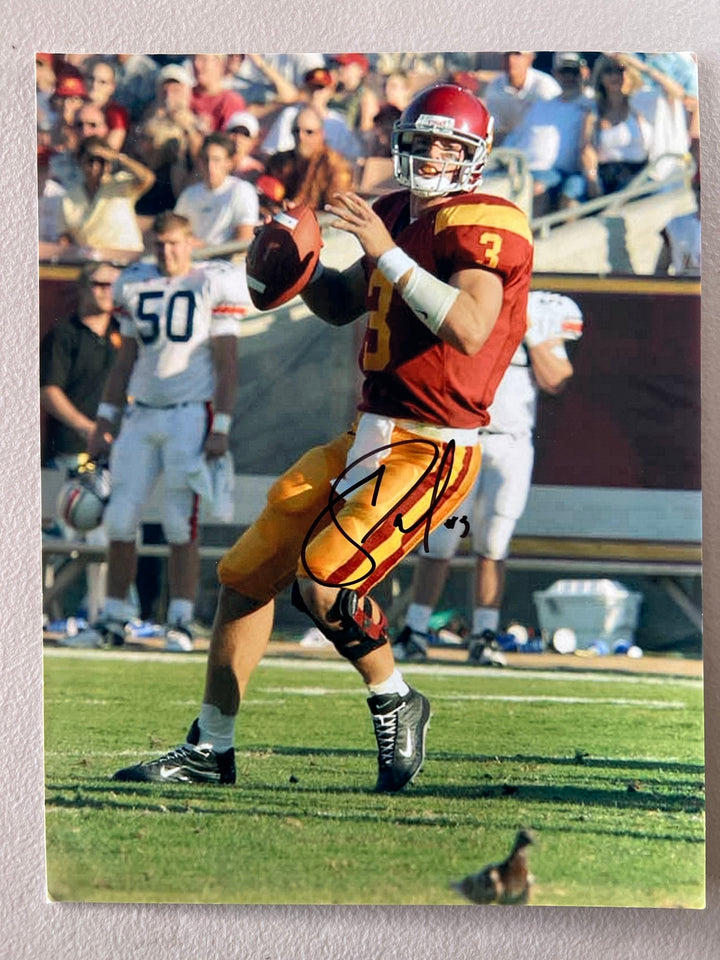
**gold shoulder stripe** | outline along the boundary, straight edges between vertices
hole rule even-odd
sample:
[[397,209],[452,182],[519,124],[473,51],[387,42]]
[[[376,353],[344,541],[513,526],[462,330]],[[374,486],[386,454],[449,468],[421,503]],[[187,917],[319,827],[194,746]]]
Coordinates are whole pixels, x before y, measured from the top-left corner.
[[532,233],[526,215],[519,209],[513,206],[480,203],[474,204],[452,205],[442,208],[437,215],[435,222],[435,234],[439,234],[448,227],[479,226],[489,229],[502,229],[517,234],[532,244],[533,240]]

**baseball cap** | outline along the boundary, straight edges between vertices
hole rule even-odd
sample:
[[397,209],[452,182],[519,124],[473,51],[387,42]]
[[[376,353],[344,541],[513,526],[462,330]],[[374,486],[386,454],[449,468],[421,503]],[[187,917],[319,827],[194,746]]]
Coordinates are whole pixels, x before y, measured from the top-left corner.
[[246,111],[237,111],[231,115],[225,125],[224,130],[228,132],[240,127],[245,127],[252,138],[259,134],[259,124],[257,118],[252,114]]
[[78,97],[85,98],[87,95],[86,87],[81,77],[74,74],[64,74],[57,80],[55,91],[55,95],[62,98],[71,97]]
[[189,86],[193,86],[193,80],[188,71],[178,64],[168,64],[159,71],[158,78],[158,83],[161,84],[169,81],[176,82]]
[[306,73],[303,78],[303,84],[311,88],[320,89],[333,85],[333,78],[327,69],[323,68],[314,68]]
[[366,72],[370,69],[370,64],[367,57],[360,53],[347,53],[334,55],[331,58],[332,62],[342,65],[346,65],[357,64]]
[[36,61],[41,61],[46,64],[52,66],[53,62],[53,53],[36,53],[35,57]]
[[565,69],[574,69],[579,71],[587,63],[579,53],[571,52],[556,52],[553,58],[553,70],[557,71]]

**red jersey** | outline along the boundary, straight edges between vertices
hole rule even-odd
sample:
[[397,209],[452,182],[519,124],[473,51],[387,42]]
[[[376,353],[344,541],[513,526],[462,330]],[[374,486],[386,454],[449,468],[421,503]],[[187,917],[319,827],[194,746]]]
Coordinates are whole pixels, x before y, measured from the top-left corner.
[[468,428],[485,426],[489,421],[488,411],[497,387],[515,351],[525,336],[527,325],[527,302],[533,259],[532,236],[527,217],[517,206],[503,198],[480,194],[458,194],[422,213],[413,223],[409,223],[409,191],[399,191],[379,199],[374,206],[399,247],[430,273],[446,282],[459,270],[474,267],[497,272],[503,283],[503,303],[493,330],[478,354],[468,357],[433,334],[414,314],[381,272],[366,260],[367,304],[370,315],[359,361],[365,378],[360,410],[394,418],[421,421],[449,427]]
[[192,91],[191,106],[192,112],[205,121],[210,132],[222,131],[233,113],[244,110],[246,105],[243,97],[235,91],[226,89],[217,94],[207,94],[202,86],[195,86]]

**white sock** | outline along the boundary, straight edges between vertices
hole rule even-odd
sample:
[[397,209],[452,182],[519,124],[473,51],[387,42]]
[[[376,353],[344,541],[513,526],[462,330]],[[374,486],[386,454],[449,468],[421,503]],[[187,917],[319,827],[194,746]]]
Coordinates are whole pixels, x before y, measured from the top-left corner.
[[113,597],[106,597],[102,610],[101,619],[106,620],[111,620],[123,622],[132,618],[134,614],[133,610],[125,600]]
[[498,608],[480,607],[474,610],[473,614],[472,635],[479,636],[486,630],[490,630],[494,632],[498,631],[500,619],[500,611]]
[[214,705],[202,703],[198,722],[200,730],[200,737],[198,746],[211,747],[216,753],[222,753],[228,750],[233,746],[234,740],[235,716],[229,716],[224,714]]
[[192,622],[194,615],[194,603],[188,599],[180,598],[171,598],[168,609],[167,616],[167,622],[172,625],[180,624],[187,625]]
[[411,630],[427,634],[433,610],[431,606],[414,603],[411,603],[408,609],[406,617],[406,624]]
[[403,679],[400,671],[396,668],[390,676],[384,681],[378,684],[368,684],[368,689],[370,692],[371,696],[395,693],[404,696],[408,693],[410,689]]

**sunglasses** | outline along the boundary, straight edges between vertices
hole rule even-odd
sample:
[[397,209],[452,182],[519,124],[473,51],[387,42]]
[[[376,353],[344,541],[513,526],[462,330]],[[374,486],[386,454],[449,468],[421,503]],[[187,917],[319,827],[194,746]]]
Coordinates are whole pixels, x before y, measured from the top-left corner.
[[320,133],[320,128],[302,128],[297,126],[293,126],[291,132],[295,135],[302,133],[306,135],[314,135]]
[[76,121],[73,126],[77,129],[82,129],[86,128],[91,129],[98,129],[102,125],[96,122],[88,121]]
[[105,288],[109,288],[113,286],[112,282],[107,282],[91,280],[90,282],[91,286],[96,287]]
[[250,131],[246,127],[242,127],[233,128],[227,132],[231,135],[238,135],[249,138],[251,137]]

